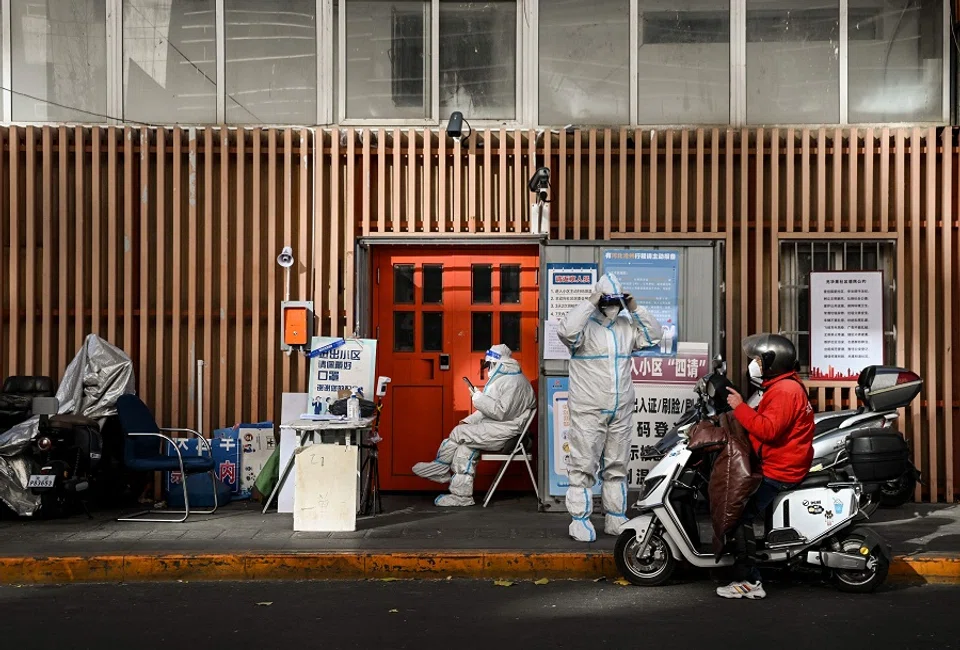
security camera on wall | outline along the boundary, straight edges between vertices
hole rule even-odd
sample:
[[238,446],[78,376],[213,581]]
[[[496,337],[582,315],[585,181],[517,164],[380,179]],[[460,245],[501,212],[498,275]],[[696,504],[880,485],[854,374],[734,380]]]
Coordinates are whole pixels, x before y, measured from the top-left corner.
[[536,196],[535,202],[531,204],[530,223],[531,234],[549,234],[550,220],[550,211],[548,193],[550,178],[549,168],[541,166],[534,173],[528,182],[528,190]]

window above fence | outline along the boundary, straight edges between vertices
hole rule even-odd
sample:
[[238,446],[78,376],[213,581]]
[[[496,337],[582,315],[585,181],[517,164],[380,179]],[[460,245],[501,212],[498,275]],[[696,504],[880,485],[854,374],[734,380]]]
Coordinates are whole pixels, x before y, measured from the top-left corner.
[[480,2],[438,0],[6,0],[0,35],[4,121],[170,124],[391,125],[442,126],[453,111],[461,111],[472,124],[511,127],[735,125],[941,124],[950,122],[950,4],[944,0],[495,0]]

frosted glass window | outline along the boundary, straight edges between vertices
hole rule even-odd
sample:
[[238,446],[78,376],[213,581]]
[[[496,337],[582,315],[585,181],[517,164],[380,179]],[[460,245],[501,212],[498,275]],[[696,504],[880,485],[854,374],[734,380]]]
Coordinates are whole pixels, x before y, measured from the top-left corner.
[[214,123],[217,118],[215,0],[123,0],[124,114],[125,119],[154,123]]
[[107,110],[106,31],[106,9],[103,0],[13,0],[11,4],[13,120],[20,121],[104,122]]
[[812,0],[747,0],[746,27],[747,32],[746,55],[747,122],[754,125],[784,123],[839,123],[839,3]]
[[848,113],[850,122],[894,122],[941,121],[943,89],[943,0],[851,0],[849,26],[849,88]]
[[539,6],[539,122],[546,125],[587,124],[593,125],[629,123],[630,67],[630,0],[597,0],[591,3],[580,0],[541,0]]
[[292,124],[311,125],[316,124],[317,108],[317,61],[316,0],[225,0],[226,46],[226,114],[228,123]]
[[725,124],[729,122],[730,100],[730,18],[729,3],[719,3],[714,0],[640,0],[638,18],[638,120],[640,124]]

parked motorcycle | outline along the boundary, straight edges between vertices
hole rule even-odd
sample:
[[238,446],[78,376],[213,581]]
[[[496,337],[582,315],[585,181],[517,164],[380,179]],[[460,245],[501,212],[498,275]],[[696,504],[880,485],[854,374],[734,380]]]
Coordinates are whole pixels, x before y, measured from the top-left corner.
[[90,517],[85,497],[90,491],[93,473],[101,458],[102,443],[99,426],[96,421],[79,415],[58,415],[58,399],[52,398],[34,398],[32,412],[39,417],[38,434],[31,443],[32,469],[27,486],[41,500],[40,515],[46,518],[67,516],[79,506]]
[[[815,418],[814,457],[811,467],[811,473],[830,471],[851,473],[851,469],[845,450],[850,435],[856,432],[877,429],[893,430],[893,424],[899,418],[898,409],[907,407],[920,393],[924,381],[916,374],[903,368],[879,366],[869,366],[860,373],[855,391],[862,405],[859,409],[816,413]],[[911,500],[921,473],[909,461],[903,474],[893,480],[867,486],[867,503],[861,504],[868,514],[872,514],[878,506],[897,507]],[[759,402],[763,392],[761,388],[750,397],[748,404],[755,407]]]
[[[711,374],[701,378],[696,387],[696,404],[677,428],[673,444],[664,440],[655,447],[644,447],[643,456],[660,459],[644,481],[638,504],[640,514],[626,523],[615,547],[615,561],[622,576],[635,585],[656,586],[668,581],[680,560],[702,568],[733,565],[734,557],[726,553],[717,560],[712,550],[707,491],[710,471],[709,454],[687,450],[687,435],[698,422],[729,410],[726,404],[727,388],[731,385],[725,374],[725,365],[718,359]],[[859,509],[863,488],[860,481],[825,472],[810,475],[797,488],[780,493],[765,516],[763,535],[757,535],[754,555],[760,564],[806,564],[828,570],[838,589],[851,592],[872,592],[885,580],[891,560],[890,546],[874,531],[858,524],[868,517]],[[903,473],[908,451],[902,437],[877,429],[854,433],[845,445],[846,456],[855,474],[877,481],[890,480]]]

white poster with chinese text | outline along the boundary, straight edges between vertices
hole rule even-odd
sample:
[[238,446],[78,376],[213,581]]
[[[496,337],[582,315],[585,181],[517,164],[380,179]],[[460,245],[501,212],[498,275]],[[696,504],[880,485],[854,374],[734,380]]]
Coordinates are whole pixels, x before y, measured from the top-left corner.
[[856,380],[865,366],[883,365],[884,349],[883,320],[883,274],[879,271],[860,272],[810,272],[810,380]]
[[372,401],[375,385],[377,340],[373,339],[345,339],[326,337],[314,337],[310,348],[321,353],[312,352],[310,363],[310,407],[313,414],[318,415],[327,413],[330,405],[338,399],[337,395],[340,390],[362,389],[363,397]]
[[547,319],[544,323],[544,341],[542,358],[553,360],[570,360],[570,350],[558,339],[556,334],[559,323],[569,310],[589,297],[597,281],[598,268],[596,264],[586,263],[556,263],[547,265],[548,284],[547,289]]

